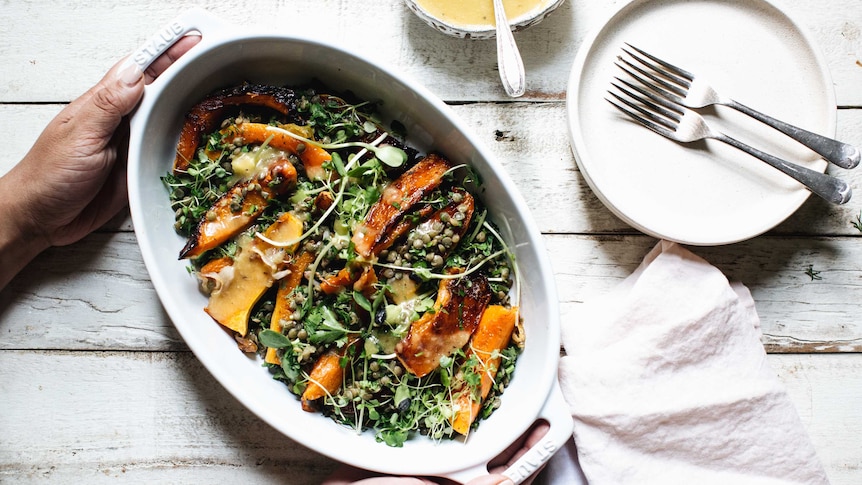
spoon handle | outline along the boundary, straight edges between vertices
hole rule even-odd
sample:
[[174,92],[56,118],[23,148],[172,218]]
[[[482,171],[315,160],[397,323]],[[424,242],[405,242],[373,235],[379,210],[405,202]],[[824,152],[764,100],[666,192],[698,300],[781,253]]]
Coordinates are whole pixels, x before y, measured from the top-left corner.
[[526,78],[524,65],[520,54],[509,26],[508,20],[501,0],[493,0],[495,15],[498,69],[503,86],[507,94],[512,97],[518,97],[523,95],[525,91]]

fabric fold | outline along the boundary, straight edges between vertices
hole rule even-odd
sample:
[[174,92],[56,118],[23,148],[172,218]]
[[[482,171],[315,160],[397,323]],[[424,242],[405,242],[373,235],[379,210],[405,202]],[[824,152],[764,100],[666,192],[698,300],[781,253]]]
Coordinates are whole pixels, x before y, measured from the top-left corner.
[[677,244],[661,241],[645,258],[637,270],[606,295],[581,305],[572,320],[563,323],[563,343],[566,353],[560,363],[560,384],[573,415],[579,462],[590,484],[662,483],[735,484],[803,483],[808,484],[829,483],[795,408],[768,362],[761,341],[759,321],[750,292],[742,284],[731,284],[717,268]]

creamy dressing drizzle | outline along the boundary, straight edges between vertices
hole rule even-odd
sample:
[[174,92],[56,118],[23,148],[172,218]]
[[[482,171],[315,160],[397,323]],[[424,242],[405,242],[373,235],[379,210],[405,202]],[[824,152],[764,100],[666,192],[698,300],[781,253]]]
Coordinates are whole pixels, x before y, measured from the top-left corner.
[[[433,16],[453,25],[487,26],[491,27],[495,26],[493,4],[492,0],[416,0],[416,3]],[[547,4],[549,0],[503,0],[504,7],[509,20],[520,17],[527,13]]]

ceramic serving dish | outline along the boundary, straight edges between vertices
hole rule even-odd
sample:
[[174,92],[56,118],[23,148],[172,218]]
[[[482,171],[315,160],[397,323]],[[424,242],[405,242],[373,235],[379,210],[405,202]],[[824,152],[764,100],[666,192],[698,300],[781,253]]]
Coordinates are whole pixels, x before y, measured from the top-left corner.
[[[405,0],[407,7],[426,23],[441,33],[456,37],[474,39],[490,39],[496,37],[493,15],[485,23],[462,23],[446,17],[425,6],[430,1]],[[508,18],[512,31],[520,31],[539,23],[558,7],[563,4],[565,0],[538,0],[533,7],[516,16]],[[489,5],[492,0],[486,0]]]
[[[476,142],[448,107],[424,88],[391,69],[364,60],[362,56],[323,41],[277,33],[246,32],[224,24],[206,11],[194,9],[177,18],[132,56],[143,69],[176,40],[189,31],[200,31],[203,40],[145,89],[144,98],[132,117],[129,156],[129,198],[135,231],[145,263],[160,300],[185,342],[216,379],[252,412],[290,438],[322,454],[359,467],[390,474],[447,476],[461,481],[486,473],[487,463],[539,419],[551,422],[551,432],[507,473],[517,482],[541,465],[571,437],[571,418],[555,384],[560,343],[558,305],[553,277],[539,233],[519,192],[495,159]],[[471,164],[483,178],[484,192],[480,194],[516,254],[521,278],[521,312],[526,326],[526,346],[500,408],[464,441],[433,442],[420,436],[407,442],[402,448],[392,448],[375,441],[372,433],[358,433],[316,413],[303,412],[297,399],[262,367],[262,361],[249,358],[237,349],[236,342],[202,311],[207,299],[176,255],[185,240],[173,230],[173,214],[160,177],[170,170],[185,113],[204,96],[216,89],[246,81],[284,85],[307,83],[315,77],[336,91],[349,89],[364,99],[383,100],[384,115],[405,123],[411,144],[421,150],[438,149],[453,162]]]

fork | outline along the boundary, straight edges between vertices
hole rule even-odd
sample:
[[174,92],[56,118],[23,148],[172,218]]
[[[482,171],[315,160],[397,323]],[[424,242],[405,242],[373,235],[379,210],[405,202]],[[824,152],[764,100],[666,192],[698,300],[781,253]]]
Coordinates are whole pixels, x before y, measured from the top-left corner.
[[622,57],[618,58],[618,66],[639,82],[682,105],[689,108],[700,108],[716,104],[728,106],[778,130],[809,148],[830,162],[840,167],[848,169],[856,167],[860,162],[860,152],[856,147],[797,127],[771,117],[746,106],[732,99],[720,95],[703,78],[660,59],[630,44],[625,43],[631,50],[625,48],[621,49],[640,65],[635,64]]
[[843,180],[791,163],[752,147],[725,134],[711,129],[700,115],[689,109],[652,93],[641,87],[618,77],[614,78],[625,86],[612,82],[611,85],[629,98],[623,97],[610,90],[608,92],[617,102],[605,98],[611,104],[633,119],[655,132],[677,142],[688,143],[710,138],[723,142],[756,157],[801,183],[813,193],[832,203],[843,204],[849,201],[852,192],[850,186]]

